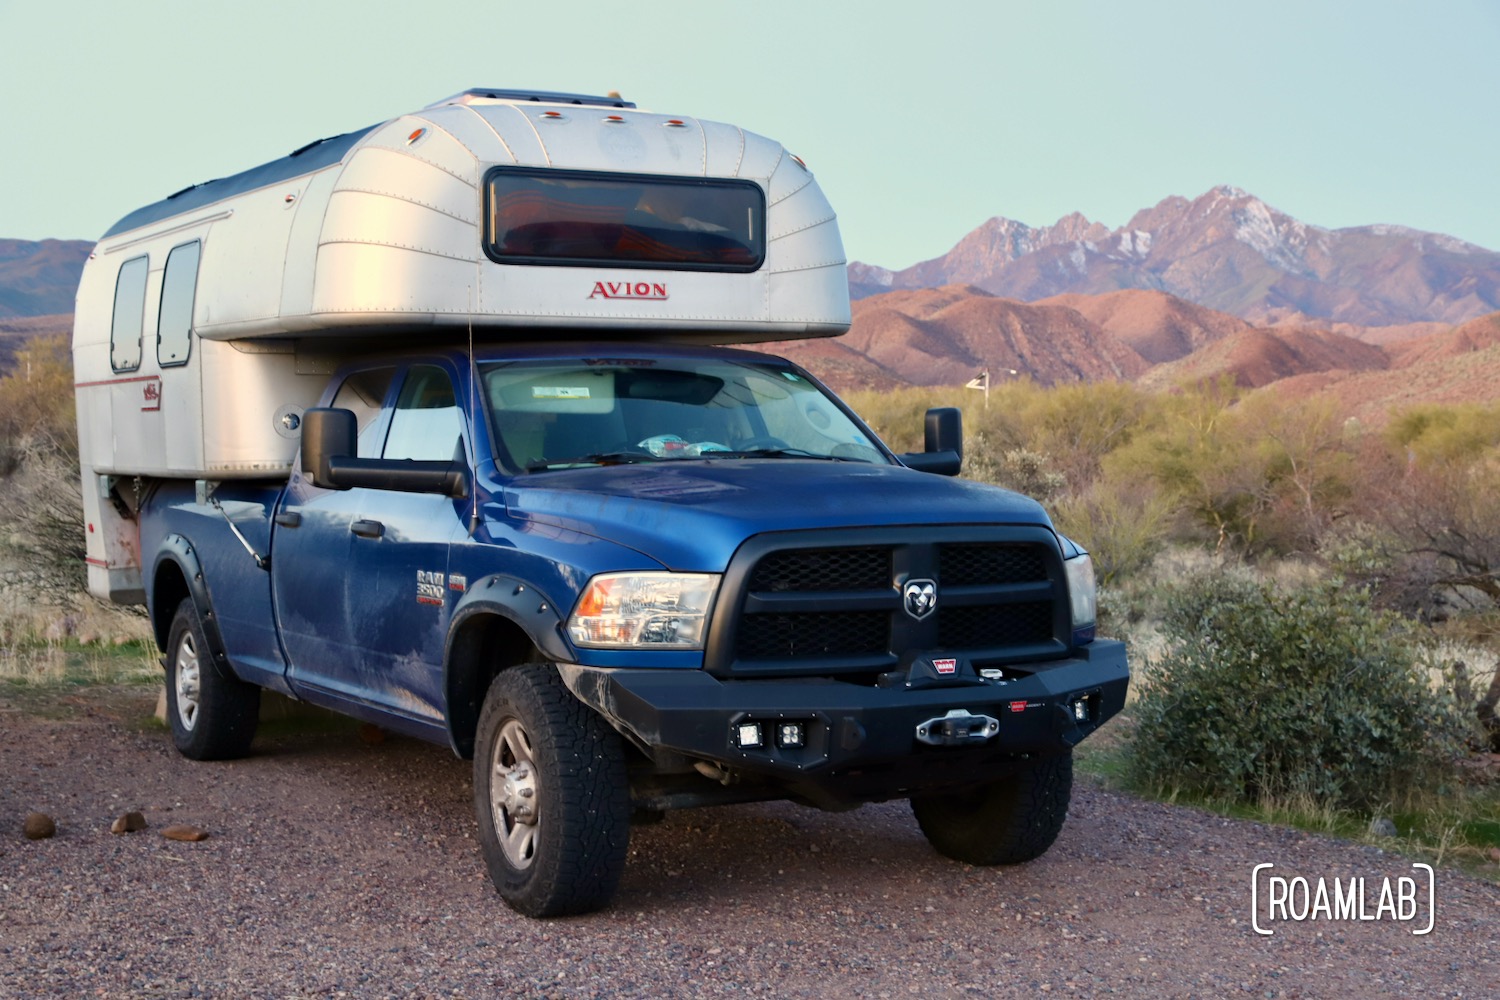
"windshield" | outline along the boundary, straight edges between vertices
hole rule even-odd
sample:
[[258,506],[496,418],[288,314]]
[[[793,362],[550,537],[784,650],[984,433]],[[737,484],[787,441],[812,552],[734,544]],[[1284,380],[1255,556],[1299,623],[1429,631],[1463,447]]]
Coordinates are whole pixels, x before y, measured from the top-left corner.
[[715,360],[669,359],[587,359],[481,365],[481,378],[499,445],[497,459],[512,471],[538,472],[579,466],[679,460],[805,459],[889,464],[889,460],[867,433],[806,376],[788,367]]

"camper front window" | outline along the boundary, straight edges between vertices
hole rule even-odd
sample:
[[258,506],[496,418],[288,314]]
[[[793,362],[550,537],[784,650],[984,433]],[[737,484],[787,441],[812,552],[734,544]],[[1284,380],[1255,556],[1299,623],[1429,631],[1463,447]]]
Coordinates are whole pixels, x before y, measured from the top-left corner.
[[486,175],[487,254],[499,263],[618,266],[739,272],[758,269],[765,257],[765,197],[759,185],[747,180],[621,174],[520,167],[495,167]]

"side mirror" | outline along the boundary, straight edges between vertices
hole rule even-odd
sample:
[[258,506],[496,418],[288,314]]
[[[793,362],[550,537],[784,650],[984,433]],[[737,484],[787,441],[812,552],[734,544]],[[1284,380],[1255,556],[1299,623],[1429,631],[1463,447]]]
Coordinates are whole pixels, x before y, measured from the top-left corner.
[[327,489],[346,489],[350,487],[335,485],[330,468],[330,459],[347,458],[357,454],[357,425],[354,413],[350,410],[327,408],[311,408],[304,411],[301,440],[301,468],[303,475],[317,486]]
[[903,464],[912,469],[942,475],[957,476],[961,468],[963,449],[962,436],[962,413],[957,407],[930,408],[925,415],[924,428],[924,453],[908,453],[900,456]]
[[330,408],[313,408],[304,411],[302,429],[302,473],[315,485],[323,489],[343,490],[358,487],[400,492],[431,493],[457,498],[467,497],[469,489],[469,475],[462,461],[419,461],[400,459],[362,459],[357,457],[357,423],[352,411]]

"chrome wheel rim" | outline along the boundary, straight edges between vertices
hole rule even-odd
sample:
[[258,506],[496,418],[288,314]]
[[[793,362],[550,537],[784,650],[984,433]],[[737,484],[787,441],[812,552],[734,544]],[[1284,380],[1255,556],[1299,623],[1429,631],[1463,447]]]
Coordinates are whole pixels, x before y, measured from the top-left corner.
[[190,731],[194,729],[199,715],[201,691],[201,667],[199,654],[191,631],[186,631],[182,636],[176,652],[175,687],[175,698],[178,716],[185,730]]
[[539,782],[529,734],[517,720],[511,719],[504,723],[496,740],[491,761],[490,796],[495,832],[509,865],[518,870],[527,869],[534,861],[541,800]]

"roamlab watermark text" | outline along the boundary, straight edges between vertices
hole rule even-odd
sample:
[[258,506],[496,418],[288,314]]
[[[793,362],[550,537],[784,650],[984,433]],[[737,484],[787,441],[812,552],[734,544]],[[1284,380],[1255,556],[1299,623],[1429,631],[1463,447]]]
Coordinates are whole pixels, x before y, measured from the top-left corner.
[[1435,874],[1429,864],[1415,863],[1411,866],[1419,875],[1375,878],[1353,877],[1348,879],[1292,877],[1271,874],[1275,864],[1263,863],[1253,867],[1251,888],[1252,926],[1257,934],[1269,936],[1275,933],[1273,925],[1280,922],[1387,922],[1410,925],[1410,933],[1417,936],[1431,933],[1435,924]]

